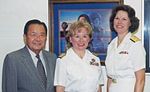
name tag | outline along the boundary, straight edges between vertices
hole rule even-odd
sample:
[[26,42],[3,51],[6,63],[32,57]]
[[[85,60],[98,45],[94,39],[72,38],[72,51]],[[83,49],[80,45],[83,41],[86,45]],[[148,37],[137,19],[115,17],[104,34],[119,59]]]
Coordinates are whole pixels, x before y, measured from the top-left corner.
[[128,52],[126,51],[123,51],[119,52],[119,54],[128,54]]

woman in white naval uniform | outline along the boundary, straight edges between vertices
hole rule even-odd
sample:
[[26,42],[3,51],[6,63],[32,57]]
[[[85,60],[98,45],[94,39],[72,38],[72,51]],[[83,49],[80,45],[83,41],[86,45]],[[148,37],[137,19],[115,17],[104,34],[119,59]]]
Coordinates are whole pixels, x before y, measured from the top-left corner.
[[100,59],[94,55],[88,50],[85,48],[87,48],[91,38],[92,30],[91,25],[86,22],[77,21],[72,24],[71,25],[69,30],[67,34],[67,40],[69,48],[64,56],[61,57],[57,59],[56,68],[55,73],[54,84],[56,87],[56,92],[102,92],[101,87],[101,86],[103,83],[103,76],[101,67],[100,63]]
[[137,17],[135,17],[135,10],[131,7],[127,5],[120,5],[113,9],[112,14],[110,18],[110,26],[111,30],[116,32],[117,33],[117,37],[112,40],[108,47],[107,55],[106,60],[106,68],[108,77],[107,86],[107,92],[143,92],[145,80],[145,50],[139,38],[134,35],[133,32],[134,32],[138,29],[139,23],[139,21]]

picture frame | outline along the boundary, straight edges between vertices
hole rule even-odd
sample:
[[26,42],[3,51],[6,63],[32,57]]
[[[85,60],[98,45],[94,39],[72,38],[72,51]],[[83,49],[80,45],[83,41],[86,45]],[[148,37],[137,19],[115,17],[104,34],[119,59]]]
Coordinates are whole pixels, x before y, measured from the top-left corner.
[[149,48],[150,44],[150,39],[149,41],[150,37],[150,27],[149,29],[150,21],[149,23],[150,19],[150,11],[149,13],[150,5],[149,7],[150,1],[148,0],[144,0],[144,45],[146,52],[146,72],[149,73],[150,71],[150,63],[149,56],[150,58],[149,52],[150,52]]
[[[116,36],[115,32],[111,32],[109,26],[109,19],[111,12],[112,8],[120,4],[123,4],[123,0],[50,0],[49,3],[49,31],[50,29],[49,36],[49,47],[50,51],[54,52],[58,56],[61,54],[65,53],[66,49],[66,43],[65,36],[68,30],[69,25],[73,22],[77,21],[78,17],[82,14],[85,14],[89,16],[91,21],[91,25],[93,29],[93,33],[99,31],[95,31],[94,26],[97,26],[92,22],[94,18],[94,17],[98,16],[100,17],[101,26],[103,28],[97,28],[100,32],[101,33],[97,33],[93,36],[91,44],[90,51],[99,57],[102,62],[106,61],[105,60],[106,55],[107,47],[110,41]],[[61,25],[63,25],[64,23],[65,27]],[[99,27],[100,25],[100,24],[98,25]],[[99,30],[102,29],[101,31]],[[97,35],[98,34],[100,35]],[[98,39],[99,38],[101,39]]]

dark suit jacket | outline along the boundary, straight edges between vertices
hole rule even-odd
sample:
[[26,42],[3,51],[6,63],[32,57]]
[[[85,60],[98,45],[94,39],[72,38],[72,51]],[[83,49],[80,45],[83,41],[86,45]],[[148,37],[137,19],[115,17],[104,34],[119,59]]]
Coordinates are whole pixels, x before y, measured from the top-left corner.
[[2,88],[2,92],[55,92],[54,89],[53,83],[54,79],[54,74],[56,58],[56,55],[48,52],[48,51],[43,50],[43,56],[45,61],[47,72],[47,89],[45,89],[41,82],[40,77],[36,68],[34,64],[30,54],[27,48],[25,47],[17,51],[11,53],[6,56],[4,62],[3,67]]

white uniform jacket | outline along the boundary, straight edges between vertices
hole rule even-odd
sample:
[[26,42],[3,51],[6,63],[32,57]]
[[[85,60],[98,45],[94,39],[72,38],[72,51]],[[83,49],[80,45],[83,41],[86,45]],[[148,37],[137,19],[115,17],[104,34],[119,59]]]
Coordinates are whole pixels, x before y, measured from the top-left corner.
[[[118,86],[114,89],[111,90],[114,90],[109,92],[134,92],[135,76],[135,72],[141,69],[145,68],[145,57],[146,55],[145,50],[140,40],[134,40],[133,35],[129,32],[125,37],[121,44],[117,47],[117,43],[118,39],[117,37],[113,39],[111,43],[109,44],[108,48],[107,55],[105,63],[106,65],[107,75],[113,79],[116,79],[116,84],[111,84]],[[120,80],[125,80],[123,81],[118,81]],[[130,80],[131,77],[131,82]],[[119,83],[122,82],[124,83]],[[114,85],[113,87],[115,87]],[[131,90],[133,91],[130,91]]]
[[81,59],[73,50],[71,47],[69,50],[68,48],[66,55],[64,57],[60,58],[57,59],[55,74],[54,85],[60,85],[65,87],[65,92],[97,92],[97,89],[99,85],[103,84],[103,76],[101,67],[99,58],[92,54],[90,51],[86,50],[85,56]]

